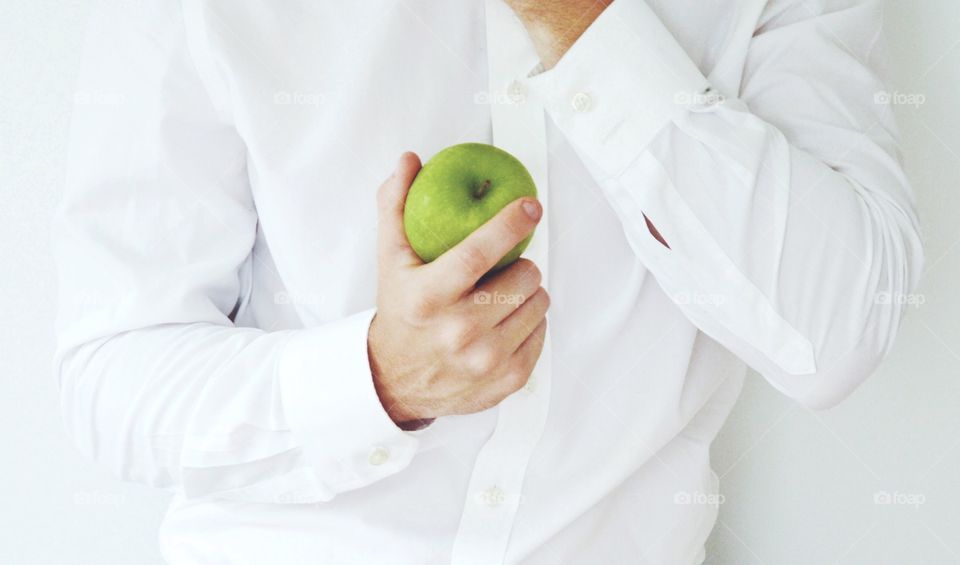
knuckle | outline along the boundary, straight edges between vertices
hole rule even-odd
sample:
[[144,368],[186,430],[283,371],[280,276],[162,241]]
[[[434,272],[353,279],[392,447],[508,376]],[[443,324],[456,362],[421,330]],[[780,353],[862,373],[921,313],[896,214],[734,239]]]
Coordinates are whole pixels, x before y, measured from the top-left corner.
[[534,295],[539,302],[540,308],[545,312],[549,308],[551,301],[549,294],[543,287],[539,287],[539,288]]
[[535,264],[531,262],[529,270],[530,271],[529,276],[532,282],[535,286],[540,287],[542,280],[542,272]]
[[463,246],[458,255],[458,258],[462,263],[466,271],[472,275],[481,275],[485,273],[490,263],[486,253],[479,247],[471,245]]
[[505,375],[504,381],[510,391],[513,392],[520,389],[525,386],[529,379],[531,373],[523,365],[518,363],[510,368]]
[[459,351],[465,349],[472,342],[475,332],[473,325],[463,320],[454,320],[447,322],[443,330],[443,340],[446,344],[448,349],[452,351]]
[[477,347],[472,350],[467,358],[467,362],[472,373],[479,376],[487,375],[496,369],[499,363],[499,359],[496,351],[493,347],[487,346]]
[[545,311],[541,294],[539,291],[534,291],[528,295],[520,306],[522,309],[524,318],[530,323],[537,317],[542,316]]
[[542,273],[535,263],[528,259],[520,258],[515,265],[518,272],[520,283],[525,287],[539,287],[542,280]]
[[548,300],[542,291],[535,291],[524,300],[518,307],[520,311],[519,313],[524,321],[529,326],[528,329],[531,333],[536,329],[536,325],[540,323],[545,317],[548,307]]

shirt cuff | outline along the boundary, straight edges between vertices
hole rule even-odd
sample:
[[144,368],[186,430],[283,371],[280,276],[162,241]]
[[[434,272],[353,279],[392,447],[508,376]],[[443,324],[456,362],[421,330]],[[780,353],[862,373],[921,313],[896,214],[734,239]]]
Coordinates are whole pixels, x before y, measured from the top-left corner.
[[331,323],[299,332],[286,344],[278,362],[278,377],[282,402],[287,422],[320,480],[337,492],[361,487],[393,474],[405,468],[416,454],[419,441],[415,436],[399,428],[390,418],[383,407],[375,389],[368,358],[367,335],[375,311],[371,309]]
[[719,101],[706,79],[668,30],[643,0],[616,0],[602,13],[570,48],[552,70],[538,73],[539,67],[519,82],[525,82],[531,98],[539,101],[582,155],[590,159],[599,173],[615,179],[643,151],[652,138],[681,112],[707,110]]

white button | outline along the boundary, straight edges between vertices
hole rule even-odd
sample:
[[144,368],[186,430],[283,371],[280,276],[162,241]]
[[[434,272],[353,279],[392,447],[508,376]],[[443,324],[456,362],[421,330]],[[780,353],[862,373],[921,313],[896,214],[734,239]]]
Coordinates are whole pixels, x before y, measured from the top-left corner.
[[517,104],[520,104],[526,101],[527,93],[526,87],[522,83],[515,81],[510,84],[507,90],[507,96],[510,101]]
[[500,506],[505,500],[505,493],[499,486],[492,486],[477,495],[478,502],[491,508]]
[[688,105],[692,111],[706,111],[724,102],[724,98],[722,94],[712,89],[712,87],[709,87],[704,90],[690,96],[691,99]]
[[591,109],[593,102],[592,97],[588,94],[584,92],[578,92],[571,98],[571,104],[574,110],[578,112],[586,112]]
[[390,456],[389,452],[386,448],[379,446],[372,449],[368,457],[368,462],[372,465],[376,466],[380,465],[384,463],[388,460]]

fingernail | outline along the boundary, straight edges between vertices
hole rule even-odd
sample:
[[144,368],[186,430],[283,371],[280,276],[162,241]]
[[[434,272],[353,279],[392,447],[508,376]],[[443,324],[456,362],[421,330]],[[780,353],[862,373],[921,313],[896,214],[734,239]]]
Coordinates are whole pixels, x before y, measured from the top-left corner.
[[528,200],[523,200],[522,207],[530,219],[536,221],[540,219],[542,211],[540,204],[535,200],[530,199]]
[[402,165],[405,159],[405,157],[406,153],[402,153],[398,159],[395,169],[399,169]]

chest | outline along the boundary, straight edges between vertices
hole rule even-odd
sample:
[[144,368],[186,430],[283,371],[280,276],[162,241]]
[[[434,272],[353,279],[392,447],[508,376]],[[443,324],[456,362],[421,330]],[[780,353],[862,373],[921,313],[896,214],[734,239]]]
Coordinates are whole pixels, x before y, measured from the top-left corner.
[[[467,141],[492,142],[491,107],[499,101],[490,95],[488,48],[490,17],[484,0],[368,0],[350,3],[294,1],[285,2],[208,0],[195,24],[229,96],[222,102],[247,145],[248,171],[263,234],[281,279],[289,288],[322,289],[325,296],[354,297],[356,307],[373,296],[375,276],[376,190],[402,151],[412,150],[426,157],[449,145]],[[649,3],[702,70],[741,65],[749,33],[744,37],[745,6],[752,2],[658,0]],[[583,190],[590,178],[576,167],[576,155],[562,142],[553,144],[549,190]],[[606,235],[613,245],[625,245],[610,212],[589,227],[593,239]],[[558,207],[569,201],[570,218],[559,218],[565,225],[581,225],[582,199],[558,197],[551,218],[564,214]],[[553,156],[566,155],[560,174],[554,174]],[[317,312],[317,319],[333,318],[340,312]],[[735,71],[725,71],[733,84],[738,80]],[[520,40],[517,50],[531,49]],[[581,174],[570,175],[571,165]]]

